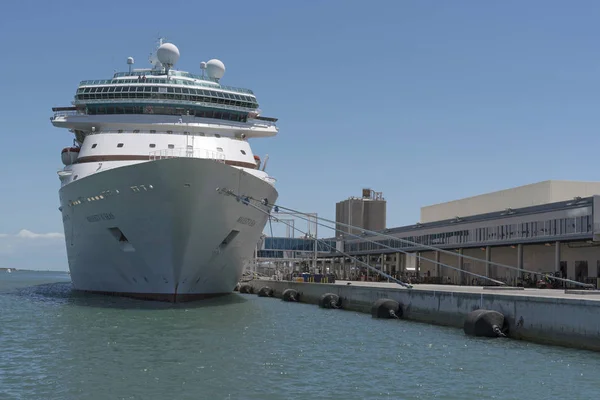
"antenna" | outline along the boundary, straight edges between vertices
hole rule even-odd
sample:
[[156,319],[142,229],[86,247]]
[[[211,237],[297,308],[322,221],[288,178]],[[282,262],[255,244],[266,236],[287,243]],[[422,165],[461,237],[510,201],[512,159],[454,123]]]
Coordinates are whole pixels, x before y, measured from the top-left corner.
[[200,67],[202,71],[202,78],[206,77],[205,76],[205,71],[207,67],[207,63],[205,62],[201,62],[200,65]]
[[134,63],[134,58],[132,57],[128,57],[127,59],[127,63],[129,66],[129,74],[131,74],[132,70],[132,66]]
[[157,52],[158,48],[162,45],[165,38],[161,37],[160,34],[157,34],[157,38],[153,52],[150,53],[148,59],[151,65],[153,65],[153,69],[157,70],[161,70],[163,67],[157,56]]

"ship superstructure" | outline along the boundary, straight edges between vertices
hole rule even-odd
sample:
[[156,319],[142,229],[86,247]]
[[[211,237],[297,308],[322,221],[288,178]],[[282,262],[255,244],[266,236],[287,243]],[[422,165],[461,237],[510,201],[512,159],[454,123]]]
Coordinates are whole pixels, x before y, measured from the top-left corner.
[[233,197],[219,195],[216,189],[226,187],[244,195],[274,202],[277,197],[273,178],[265,172],[266,163],[252,152],[248,139],[277,135],[276,119],[261,116],[256,97],[251,90],[225,86],[220,83],[225,71],[224,63],[215,59],[201,63],[201,74],[197,75],[173,69],[179,58],[179,50],[173,43],[161,43],[150,59],[152,68],[134,69],[134,59],[128,57],[129,71],[115,73],[111,79],[81,81],[71,106],[53,108],[52,125],[69,129],[74,135],[74,146],[62,150],[63,169],[58,172],[61,181],[60,198],[70,272],[75,289],[177,301],[232,292],[243,271],[243,260],[251,255],[266,222],[266,214],[236,201]]

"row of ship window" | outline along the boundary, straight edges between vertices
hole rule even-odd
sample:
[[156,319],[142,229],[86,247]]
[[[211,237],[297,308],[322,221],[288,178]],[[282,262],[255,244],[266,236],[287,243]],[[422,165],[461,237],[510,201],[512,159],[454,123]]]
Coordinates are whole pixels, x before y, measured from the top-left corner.
[[[118,143],[116,147],[118,148],[122,148],[124,147],[124,143]],[[157,144],[151,143],[149,144],[149,148],[155,148]],[[172,144],[168,144],[168,149],[174,149],[174,145]],[[223,152],[223,148],[221,147],[217,147],[217,151],[222,152]],[[91,147],[93,149],[97,147],[97,143],[93,143]],[[246,155],[246,153],[244,150],[240,150],[241,154]],[[220,137],[219,135],[215,135],[215,136]]]
[[86,105],[86,114],[91,115],[120,114],[147,114],[170,115],[175,115],[182,116],[186,115],[207,118],[218,119],[237,122],[247,122],[248,114],[246,113],[231,111],[221,111],[213,110],[197,107],[176,107],[149,105]]
[[138,92],[149,92],[166,93],[187,94],[198,95],[210,97],[218,97],[228,99],[244,101],[253,103],[257,102],[255,97],[238,94],[216,91],[200,89],[193,89],[168,86],[146,86],[104,86],[84,88],[78,88],[77,94],[98,93]]
[[259,107],[255,97],[230,93],[197,89],[193,89],[174,87],[142,86],[114,86],[112,87],[103,87],[79,88],[77,91],[76,100],[83,100],[120,99],[142,98],[165,99],[222,104],[250,108],[254,109]]
[[390,239],[382,240],[376,240],[377,243],[362,241],[346,242],[343,249],[347,252],[357,252],[379,250],[387,250],[381,245],[399,248],[419,247],[419,245],[435,246],[452,245],[478,244],[487,242],[512,241],[519,239],[529,239],[580,234],[587,234],[593,232],[591,215],[573,218],[564,218],[515,224],[510,224],[479,228],[415,236],[401,237],[397,240]]

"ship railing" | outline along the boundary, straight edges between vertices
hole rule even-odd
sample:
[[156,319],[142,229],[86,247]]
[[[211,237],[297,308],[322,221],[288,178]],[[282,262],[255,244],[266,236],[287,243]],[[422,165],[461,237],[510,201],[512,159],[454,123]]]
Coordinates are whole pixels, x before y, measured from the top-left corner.
[[225,163],[226,159],[225,154],[221,152],[206,149],[202,149],[194,148],[196,149],[184,148],[175,148],[171,149],[164,149],[153,151],[149,153],[149,159],[153,161],[156,160],[172,158],[193,158],[208,159],[223,163]]
[[54,114],[54,118],[63,117],[73,116],[82,115],[86,115],[84,111],[70,110],[66,111],[55,111]]
[[[129,72],[118,72],[114,73],[113,77],[138,76],[167,76],[163,69],[143,69],[141,70],[136,70]],[[185,77],[197,79],[201,79],[207,81],[218,83],[218,79],[200,75],[193,74],[185,71],[175,70],[171,69],[169,72],[169,76],[172,77],[177,76],[181,77]]]
[[[80,82],[79,86],[109,85],[114,84],[164,84],[175,85],[198,86],[215,89],[220,89],[240,93],[244,93],[254,95],[253,91],[249,89],[223,85],[205,78],[203,78],[193,75],[188,78],[201,79],[207,82],[192,81],[181,79],[167,78],[161,79],[151,78],[144,81],[140,81],[136,78],[132,79],[111,79],[85,80]],[[135,73],[131,73],[133,74],[125,73],[128,75],[117,75],[119,76],[138,75]]]
[[[88,99],[82,100],[76,99],[70,102],[75,106],[80,105],[105,104],[127,104],[160,105],[164,104],[171,105],[202,106],[208,108],[224,109],[243,112],[246,113],[256,110],[253,108],[214,103],[210,102],[197,102],[189,100],[153,98],[107,98],[105,99]],[[144,112],[144,114],[154,114],[151,112]]]

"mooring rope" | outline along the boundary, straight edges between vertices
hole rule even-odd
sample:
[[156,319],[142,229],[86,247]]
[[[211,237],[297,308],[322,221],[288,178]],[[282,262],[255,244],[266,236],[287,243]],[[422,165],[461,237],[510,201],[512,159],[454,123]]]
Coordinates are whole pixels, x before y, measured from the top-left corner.
[[[490,281],[500,285],[506,285],[505,283],[488,277],[445,264],[422,256],[389,246],[381,244],[372,240],[360,237],[360,236],[348,233],[348,235],[379,245],[417,258],[426,260],[438,265],[461,272],[463,273]],[[240,198],[244,204],[251,205],[256,208],[257,207],[250,203],[250,200],[258,200],[248,197],[240,196]],[[267,214],[271,220],[272,217],[278,222],[284,223],[289,226],[286,222],[274,217],[265,211],[259,208],[258,209],[262,212]],[[331,227],[322,223],[315,221],[316,224],[337,231],[341,231]],[[299,217],[301,219],[311,222],[313,222],[307,218]],[[372,269],[380,273],[381,271],[369,266]],[[352,259],[359,260],[355,257],[348,255]],[[342,254],[347,254],[340,251],[336,249],[336,251]],[[233,196],[237,196],[235,194],[227,193]],[[326,245],[331,248],[327,243],[323,242]]]
[[[425,260],[437,265],[461,272],[462,273],[484,279],[495,283],[501,285],[507,285],[504,282],[496,280],[492,278],[469,271],[468,271],[431,259],[400,249],[380,243],[370,239],[353,234],[345,232],[343,232],[348,235],[368,242],[376,244],[388,249],[392,250],[414,257],[418,259]],[[336,228],[316,222],[321,226],[331,229],[338,232],[342,232],[342,231]],[[298,218],[308,221],[308,219],[301,217]]]
[[[316,238],[314,239],[318,242],[320,242],[330,249],[338,252],[344,256],[354,260],[360,264],[394,282],[406,288],[412,288],[412,285],[409,284],[395,278],[381,271],[380,271],[366,263],[363,262],[355,257],[345,253],[337,249],[325,242]],[[222,189],[218,188],[217,191],[220,193],[232,196],[246,205],[250,206],[267,215],[269,218],[273,218],[280,222],[284,223],[293,229],[297,231],[302,234],[307,235],[307,233],[296,227],[291,225],[284,221],[282,221],[275,217],[272,217],[269,212],[258,207],[250,202],[251,198],[248,196],[243,196],[237,195],[230,190],[226,189]]]
[[[325,218],[312,215],[287,207],[275,203],[271,203],[266,199],[257,199],[250,196],[239,196],[230,191],[233,196],[245,199],[249,205],[251,199],[265,206],[274,208],[275,212],[280,209],[288,211],[298,215],[309,216],[329,223],[360,230],[373,235],[387,238],[404,243],[438,252],[447,254],[500,267],[512,270],[543,276],[547,278],[572,284],[585,287],[592,287],[592,285],[564,278],[557,277],[539,272],[524,269],[504,264],[456,253],[451,251],[397,237],[390,235],[330,220]],[[366,241],[371,242],[383,247],[408,254],[413,255],[413,254],[395,247],[387,246],[360,236],[354,235],[350,235]],[[480,275],[480,277],[505,285],[505,283],[500,281],[496,281]],[[440,263],[438,264],[453,269],[457,268],[449,266],[445,264]],[[459,271],[469,274],[473,274],[468,271],[458,269]],[[326,225],[320,224],[330,229],[339,230]],[[436,263],[436,261],[425,258],[427,260]]]

